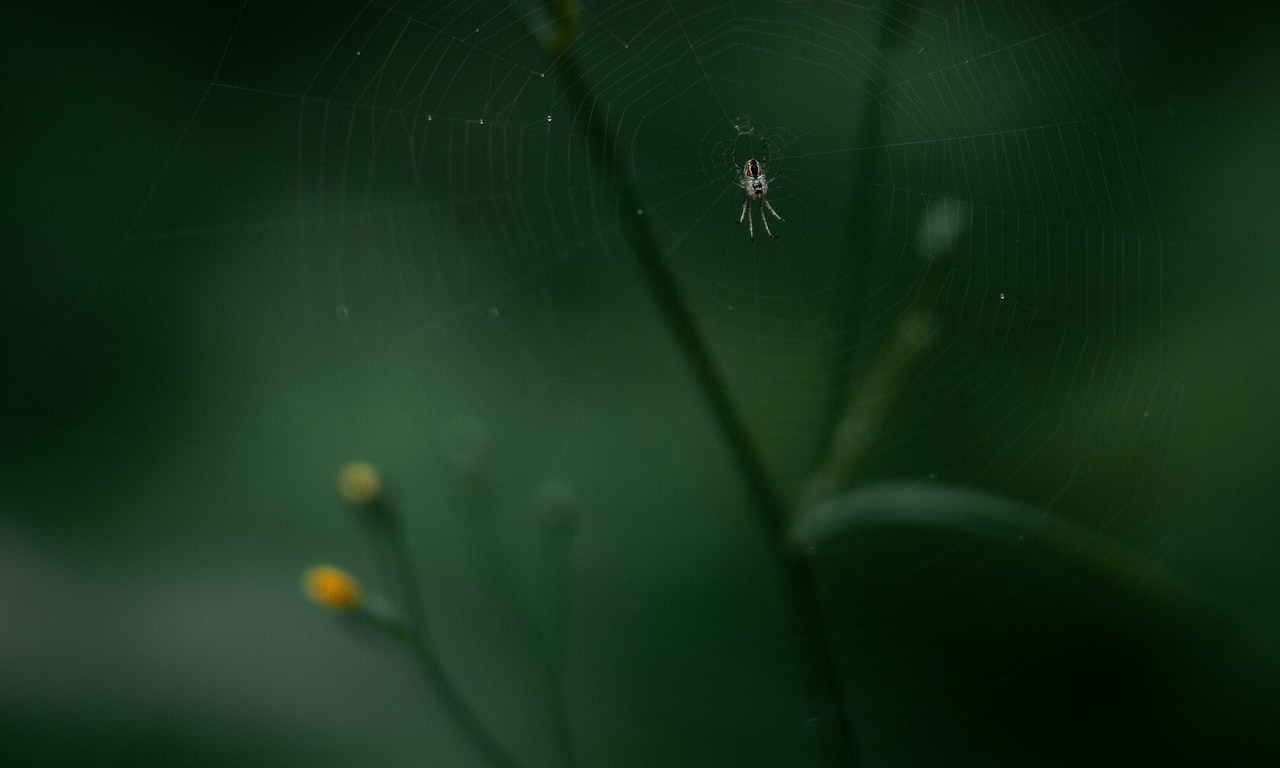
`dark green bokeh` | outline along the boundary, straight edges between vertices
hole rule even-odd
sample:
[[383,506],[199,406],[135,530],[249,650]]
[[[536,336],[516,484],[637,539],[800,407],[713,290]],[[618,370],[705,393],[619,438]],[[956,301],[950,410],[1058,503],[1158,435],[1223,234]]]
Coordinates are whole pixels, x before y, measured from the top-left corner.
[[[438,615],[448,658],[512,742],[535,753],[545,744],[501,615],[458,553],[439,435],[455,413],[481,407],[493,441],[489,467],[518,566],[533,528],[521,514],[544,478],[567,474],[594,518],[577,541],[576,638],[626,638],[626,644],[577,646],[570,680],[582,754],[610,755],[615,744],[651,746],[609,764],[775,764],[808,756],[808,733],[787,719],[801,709],[775,575],[744,513],[744,496],[708,423],[670,423],[701,408],[647,304],[568,364],[542,376],[579,408],[526,414],[511,363],[555,348],[554,338],[448,338],[436,347],[456,356],[422,361],[423,335],[377,321],[335,333],[323,287],[338,281],[354,302],[403,298],[379,264],[336,277],[288,225],[295,212],[298,106],[285,98],[236,99],[208,86],[241,9],[232,2],[196,6],[6,9],[7,190],[6,372],[0,398],[9,482],[0,502],[0,742],[27,764],[400,764],[470,755],[393,645],[333,622],[300,600],[296,575],[314,560],[337,560],[370,578],[379,570],[333,496],[333,471],[353,456],[377,460],[408,510]],[[1162,265],[1161,379],[1178,384],[1177,430],[1151,463],[1159,480],[1133,503],[1140,525],[1104,509],[1093,523],[1125,519],[1123,538],[1239,606],[1255,632],[1246,651],[1140,603],[1126,602],[1061,564],[912,531],[887,533],[880,548],[825,564],[839,645],[874,744],[903,744],[897,758],[980,762],[992,744],[1007,745],[1009,761],[1070,764],[1108,750],[1123,764],[1145,746],[1172,760],[1187,746],[1236,759],[1267,747],[1280,616],[1279,428],[1279,230],[1274,213],[1280,71],[1273,19],[1219,5],[1190,12],[1137,2],[1120,6],[1119,60],[1139,101],[1168,108],[1148,117],[1143,166],[1170,255]],[[354,11],[343,5],[258,8],[237,35],[287,28],[256,71],[223,72],[223,80],[293,93]],[[419,374],[430,367],[493,374],[480,393]],[[571,263],[557,278],[568,296],[615,278]],[[584,298],[567,314],[587,327],[615,308]],[[510,304],[536,309],[544,299],[512,290]],[[1191,734],[1185,742],[1163,740],[1161,728]],[[677,441],[689,461],[667,459]]]

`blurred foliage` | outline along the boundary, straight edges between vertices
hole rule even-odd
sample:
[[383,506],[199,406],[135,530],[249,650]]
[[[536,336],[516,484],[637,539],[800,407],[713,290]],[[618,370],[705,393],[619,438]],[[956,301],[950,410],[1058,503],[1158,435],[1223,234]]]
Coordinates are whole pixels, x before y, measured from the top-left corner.
[[[442,653],[514,748],[538,754],[546,738],[526,716],[532,693],[509,644],[511,617],[494,608],[462,547],[442,416],[418,412],[422,403],[467,404],[456,391],[427,391],[398,367],[417,350],[395,334],[333,339],[315,331],[319,307],[293,232],[188,229],[176,214],[170,236],[130,240],[140,204],[158,198],[197,219],[245,220],[261,206],[288,209],[290,135],[255,135],[256,111],[226,125],[194,119],[240,5],[6,8],[5,91],[11,99],[5,170],[6,374],[0,388],[8,482],[0,499],[0,738],[10,765],[414,764],[443,753],[453,765],[477,764],[404,659],[382,637],[315,611],[299,596],[298,573],[315,560],[340,560],[355,573],[378,573],[376,557],[357,541],[334,493],[333,472],[352,457],[376,457],[390,487],[418,513],[407,523],[442,635]],[[868,764],[1129,764],[1154,757],[1173,763],[1275,756],[1280,625],[1280,486],[1279,356],[1280,224],[1273,212],[1280,63],[1267,13],[1222,5],[1175,12],[1156,4],[1128,3],[1123,19],[1146,26],[1148,49],[1120,52],[1133,90],[1157,92],[1172,110],[1145,167],[1169,241],[1187,246],[1164,265],[1163,354],[1168,378],[1186,383],[1179,426],[1150,506],[1161,513],[1131,544],[1230,603],[1246,620],[1230,630],[1124,592],[1046,551],[1018,549],[927,527],[883,526],[843,540],[820,560],[826,605]],[[486,459],[513,569],[535,574],[536,490],[570,466],[582,514],[567,680],[581,755],[611,755],[611,765],[652,765],[656,755],[681,755],[667,765],[804,763],[811,735],[779,714],[802,710],[791,641],[775,620],[786,599],[757,537],[743,525],[744,496],[706,424],[684,424],[678,441],[651,433],[654,424],[701,407],[651,317],[626,328],[625,355],[604,372],[564,374],[577,422],[496,403],[483,419],[495,437]],[[216,132],[229,154],[246,153],[263,177],[241,179],[215,158],[172,158],[168,151],[186,130]],[[277,11],[323,27],[325,9],[297,6]],[[561,429],[608,451],[547,443]],[[483,368],[493,350],[459,349],[463,363]],[[652,744],[650,753],[614,755],[618,744]],[[683,460],[655,466],[677,441]],[[682,703],[699,698],[697,721]]]

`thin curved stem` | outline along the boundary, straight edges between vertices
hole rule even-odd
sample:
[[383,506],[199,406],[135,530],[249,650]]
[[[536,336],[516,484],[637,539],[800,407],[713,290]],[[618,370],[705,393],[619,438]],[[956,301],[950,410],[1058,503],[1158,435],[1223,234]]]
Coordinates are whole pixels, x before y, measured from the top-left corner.
[[646,285],[695,379],[714,420],[750,492],[760,524],[781,568],[791,598],[787,603],[793,625],[797,627],[806,676],[805,683],[816,707],[815,724],[825,763],[830,766],[854,766],[853,736],[836,670],[829,649],[813,573],[806,560],[786,546],[784,508],[765,471],[760,455],[717,367],[642,212],[634,184],[625,171],[604,113],[588,86],[570,44],[565,46],[555,62],[556,73],[577,113],[585,118],[589,153],[608,186],[618,196],[622,232],[646,280]]
[[[856,375],[859,361],[851,353],[864,345],[852,345],[841,367],[848,372],[832,403],[832,433],[827,436],[827,449],[821,464],[803,491],[795,512],[802,515],[808,507],[845,489],[861,469],[860,462],[887,413],[887,407],[876,404],[875,397],[882,393],[894,394],[900,390],[903,379],[923,350],[911,350],[909,342],[890,338],[860,387]],[[872,97],[865,100],[861,123],[855,130],[858,144],[869,147],[885,146],[885,94],[894,64],[901,59],[916,8],[904,0],[892,0],[878,14],[880,34],[874,49],[883,63],[865,85]],[[862,256],[870,250],[879,230],[865,225],[877,219],[876,212],[883,199],[879,186],[869,183],[857,183],[850,192],[849,240],[851,256]],[[885,169],[882,161],[877,164],[874,153],[854,153],[850,177],[857,180],[883,178]],[[892,332],[896,337],[910,332],[911,326],[921,319],[917,310],[932,311],[928,304],[917,299]],[[852,258],[863,274],[849,284],[856,286],[866,286],[867,258]],[[936,274],[924,278],[922,286],[937,279]],[[855,326],[872,327],[855,317]]]
[[432,693],[439,696],[446,710],[463,733],[491,764],[500,768],[523,768],[522,764],[504,747],[457,687],[430,645],[428,625],[410,550],[399,520],[394,511],[386,501],[380,499],[359,511],[368,525],[376,545],[386,553],[390,561],[391,578],[396,582],[405,616],[405,625],[392,633],[408,645],[423,674]]
[[623,234],[636,258],[651,295],[693,374],[718,428],[729,447],[756,504],[762,524],[772,539],[783,531],[782,503],[767,478],[760,456],[715,364],[709,349],[671,273],[667,268],[660,249],[644,217],[632,182],[621,168],[610,128],[587,86],[572,52],[565,52],[557,62],[558,73],[579,113],[585,115],[591,156],[609,187],[618,196]]
[[[455,493],[459,524],[465,534],[470,559],[474,562],[478,574],[503,613],[513,618],[517,625],[515,630],[524,634],[536,653],[538,669],[547,699],[547,714],[561,766],[571,768],[576,764],[573,738],[558,656],[547,636],[522,601],[516,579],[509,568],[495,522],[491,499],[492,490],[484,461],[477,456],[472,466],[459,467],[460,477]],[[551,561],[551,566],[568,568],[568,546]]]

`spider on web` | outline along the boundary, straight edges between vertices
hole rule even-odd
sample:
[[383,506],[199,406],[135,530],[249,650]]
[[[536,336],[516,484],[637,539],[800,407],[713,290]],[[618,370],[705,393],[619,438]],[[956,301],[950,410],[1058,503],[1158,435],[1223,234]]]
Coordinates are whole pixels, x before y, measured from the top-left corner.
[[[744,189],[746,195],[738,221],[738,225],[747,220],[750,240],[754,240],[754,226],[750,208],[752,200],[758,200],[760,211],[759,215],[766,232],[771,238],[778,238],[771,231],[765,212],[769,213],[779,221],[784,222],[789,221],[778,213],[767,199],[768,183],[765,172],[767,161],[767,141],[761,140],[761,159],[750,158],[742,167],[742,174],[737,185]],[[733,151],[733,165],[737,167],[736,144]]]

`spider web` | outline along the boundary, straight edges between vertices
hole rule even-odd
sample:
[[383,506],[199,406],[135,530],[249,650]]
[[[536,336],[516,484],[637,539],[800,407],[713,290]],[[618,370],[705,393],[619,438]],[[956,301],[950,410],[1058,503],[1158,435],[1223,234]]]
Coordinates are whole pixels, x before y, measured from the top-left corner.
[[[377,456],[425,499],[442,499],[429,467],[440,429],[461,414],[481,422],[493,443],[494,494],[515,517],[541,477],[567,477],[584,503],[568,684],[582,765],[805,764],[812,749],[786,629],[772,619],[782,601],[732,467],[659,321],[622,234],[621,220],[639,214],[653,231],[758,442],[773,485],[792,499],[819,462],[845,396],[860,393],[888,340],[940,260],[946,259],[935,301],[936,338],[879,408],[885,421],[858,480],[911,479],[982,488],[1065,515],[1151,551],[1160,545],[1146,498],[1177,424],[1181,387],[1161,374],[1162,272],[1173,248],[1162,234],[1146,136],[1163,114],[1129,83],[1134,8],[1111,2],[886,4],[810,3],[584,3],[576,51],[642,206],[630,212],[594,170],[584,124],[536,39],[552,25],[541,4],[464,1],[426,4],[330,3],[289,9],[248,1],[240,8],[216,71],[123,246],[235,252],[246,283],[267,280],[256,316],[285,325],[274,347],[283,366],[309,382],[277,398],[307,398],[317,465],[348,455]],[[487,685],[460,629],[446,645],[499,730],[526,752],[545,748],[536,725],[517,726],[528,702]],[[735,223],[743,201],[741,162],[765,158],[775,239]],[[1045,598],[996,593],[987,607],[1029,621]],[[972,703],[1019,670],[1012,666],[960,688]],[[442,552],[439,577],[467,595],[461,565]],[[950,210],[956,235],[934,243],[930,215]]]
[[[1159,444],[1176,423],[1177,386],[1160,380],[1161,271],[1166,252],[1140,150],[1152,111],[1125,82],[1119,5],[1107,3],[983,8],[964,3],[901,12],[797,3],[676,9],[673,5],[587,5],[578,55],[611,125],[647,217],[757,431],[781,488],[792,487],[813,467],[842,385],[863,373],[928,265],[919,231],[930,205],[952,199],[964,205],[961,239],[940,300],[943,340],[907,384],[879,452],[893,473],[971,482],[1044,503],[1095,482],[1108,500],[1160,463]],[[463,400],[516,402],[533,409],[619,327],[645,312],[643,288],[619,239],[616,197],[593,175],[581,126],[529,31],[549,22],[532,9],[451,3],[428,7],[339,4],[303,24],[248,4],[178,160],[190,154],[222,113],[253,105],[263,117],[216,142],[236,156],[255,140],[281,149],[274,172],[238,209],[224,198],[178,213],[160,193],[149,201],[134,237],[164,237],[167,223],[210,217],[207,227],[292,227],[320,335],[350,328],[379,344],[417,345],[420,359],[450,359],[414,373],[424,388],[462,383]],[[740,162],[769,142],[770,201],[791,220],[753,242],[732,222],[741,205]],[[886,37],[903,50],[900,61],[873,53]],[[489,376],[487,353],[499,357],[502,376]]]

